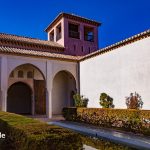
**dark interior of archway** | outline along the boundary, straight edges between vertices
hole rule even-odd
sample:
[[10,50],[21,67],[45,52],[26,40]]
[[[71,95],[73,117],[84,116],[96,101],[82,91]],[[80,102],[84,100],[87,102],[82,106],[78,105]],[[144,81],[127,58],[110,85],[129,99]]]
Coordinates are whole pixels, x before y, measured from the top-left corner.
[[32,92],[29,86],[21,82],[19,82],[14,84],[8,89],[7,106],[7,111],[10,112],[20,114],[31,114],[31,96]]

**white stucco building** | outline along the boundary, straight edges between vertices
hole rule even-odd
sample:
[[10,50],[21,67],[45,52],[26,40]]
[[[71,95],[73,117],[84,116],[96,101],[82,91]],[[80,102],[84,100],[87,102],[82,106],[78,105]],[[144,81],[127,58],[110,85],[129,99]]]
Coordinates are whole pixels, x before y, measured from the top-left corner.
[[48,41],[1,33],[0,34],[0,109],[3,111],[7,111],[21,114],[46,115],[50,118],[56,114],[61,114],[62,107],[69,106],[73,106],[73,94],[77,92],[86,96],[89,100],[88,107],[100,107],[99,100],[100,93],[105,92],[109,94],[114,100],[115,108],[126,108],[125,101],[125,97],[129,95],[132,92],[138,92],[141,96],[144,103],[143,109],[150,109],[150,57],[150,30],[148,30],[132,37],[110,46],[99,50],[95,50],[98,48],[98,27],[100,23],[81,17],[64,13],[62,13],[50,24],[46,30],[48,34]]

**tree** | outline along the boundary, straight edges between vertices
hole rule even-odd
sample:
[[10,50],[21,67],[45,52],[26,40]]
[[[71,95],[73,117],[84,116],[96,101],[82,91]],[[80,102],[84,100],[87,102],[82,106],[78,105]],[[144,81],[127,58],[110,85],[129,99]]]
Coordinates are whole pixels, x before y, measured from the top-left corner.
[[73,97],[75,104],[76,107],[87,107],[88,101],[88,99],[84,97],[84,96],[79,94],[75,94],[74,96],[73,94]]
[[100,102],[99,102],[103,109],[104,108],[114,108],[115,107],[113,103],[113,98],[108,95],[105,93],[101,93],[100,98]]
[[140,95],[139,94],[135,92],[136,93],[131,93],[129,97],[126,97],[126,104],[128,109],[138,109],[142,108],[143,104],[143,102]]

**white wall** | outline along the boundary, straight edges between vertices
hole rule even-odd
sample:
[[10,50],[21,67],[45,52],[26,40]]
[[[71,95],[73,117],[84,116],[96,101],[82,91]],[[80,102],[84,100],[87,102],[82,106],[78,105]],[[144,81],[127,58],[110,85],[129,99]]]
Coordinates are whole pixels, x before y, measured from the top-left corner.
[[82,94],[89,98],[89,107],[100,107],[99,103],[99,99],[100,93],[105,92],[115,99],[114,100],[115,108],[126,108],[125,101],[125,97],[128,96],[132,92],[138,92],[141,96],[144,103],[143,109],[150,109],[150,37],[132,43],[114,50],[80,62],[80,90]]
[[[52,60],[48,59],[27,57],[10,55],[0,54],[0,98],[0,110],[7,111],[7,91],[9,86],[8,79],[11,72],[15,69],[15,78],[19,67],[18,66],[26,64],[30,64],[34,66],[40,70],[46,80],[46,105],[47,115],[49,118],[52,117],[52,96],[53,80],[56,74],[60,71],[66,71],[72,74],[75,79],[77,87],[78,92],[79,91],[78,86],[78,73],[77,64],[76,62],[72,62],[56,60]],[[26,68],[22,68],[25,72],[25,78],[21,79],[23,80],[26,80],[26,76],[27,70],[32,70],[32,66],[31,68],[27,66]],[[36,75],[39,74],[39,71],[36,71],[35,74],[35,78],[38,79],[42,79],[41,76]],[[32,79],[28,79],[28,82],[32,81],[30,80]],[[34,85],[30,86],[33,87],[33,86]]]
[[[57,43],[62,45],[63,47],[64,45],[64,18],[62,18],[58,23],[57,21],[57,25],[56,23],[53,28],[50,30],[49,30],[47,34],[48,34],[48,41],[50,41],[50,34],[53,30],[54,32],[54,42],[58,42]],[[56,30],[58,29],[56,29],[58,25],[60,25],[61,23],[61,38],[58,40],[56,40],[57,32]]]

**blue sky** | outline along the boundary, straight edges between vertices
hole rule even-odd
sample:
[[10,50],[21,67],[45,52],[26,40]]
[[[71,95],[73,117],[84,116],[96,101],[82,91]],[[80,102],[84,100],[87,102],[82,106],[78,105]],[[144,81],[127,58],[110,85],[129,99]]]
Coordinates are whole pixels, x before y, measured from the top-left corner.
[[21,0],[0,0],[0,32],[32,37],[46,40],[47,36],[44,30],[53,19],[61,12],[73,13],[84,17],[102,22],[102,26],[99,29],[99,47],[102,48],[134,35],[139,33],[150,28],[150,0]]

